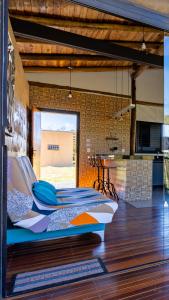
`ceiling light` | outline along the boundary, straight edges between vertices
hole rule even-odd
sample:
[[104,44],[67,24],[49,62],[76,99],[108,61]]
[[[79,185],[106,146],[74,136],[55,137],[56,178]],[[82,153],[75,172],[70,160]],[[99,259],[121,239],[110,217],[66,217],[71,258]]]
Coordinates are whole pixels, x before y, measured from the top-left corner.
[[144,41],[141,46],[141,50],[144,51],[146,50],[146,45]]
[[72,73],[71,75],[72,69],[73,69],[71,65],[71,60],[70,62],[70,66],[68,68],[70,73],[68,74],[70,75],[69,80],[69,88],[70,86],[69,91],[68,97],[70,100],[73,96],[72,93],[72,89],[71,84],[72,86],[72,78],[71,77]]
[[145,51],[147,49],[145,41],[144,30],[144,25],[143,28],[143,38],[141,48],[142,51]]
[[70,89],[68,96],[69,100],[70,99],[73,97],[72,94],[71,90]]
[[113,114],[113,117],[116,119],[122,118],[124,115],[125,114],[129,112],[136,107],[135,104],[131,104],[133,103],[130,104],[127,106],[118,111]]

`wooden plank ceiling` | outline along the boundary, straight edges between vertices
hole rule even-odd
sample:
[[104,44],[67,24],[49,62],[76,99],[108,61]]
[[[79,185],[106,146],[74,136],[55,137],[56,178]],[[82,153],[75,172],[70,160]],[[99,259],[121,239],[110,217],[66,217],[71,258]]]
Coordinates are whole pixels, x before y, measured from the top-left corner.
[[161,0],[163,1],[155,0],[130,0],[130,2],[136,5],[139,5],[144,7],[155,11],[162,14],[168,15],[169,13],[169,1],[167,0]]
[[[141,47],[143,40],[143,34],[146,45],[146,52],[163,56],[163,32],[150,27],[144,27],[140,24],[131,22],[122,18],[113,16],[75,4],[65,0],[25,0],[21,1],[15,0],[9,0],[9,12],[10,16],[45,25],[83,36],[106,41],[114,42],[124,46],[139,50],[141,52]],[[110,58],[102,57],[90,51],[83,50],[67,47],[61,45],[51,44],[21,37],[16,37],[17,43],[21,56],[25,70],[30,71],[40,71],[44,70],[48,71],[67,70],[71,59],[71,64],[75,70],[93,70],[98,71],[116,68],[131,68],[133,64],[131,61],[118,60]]]

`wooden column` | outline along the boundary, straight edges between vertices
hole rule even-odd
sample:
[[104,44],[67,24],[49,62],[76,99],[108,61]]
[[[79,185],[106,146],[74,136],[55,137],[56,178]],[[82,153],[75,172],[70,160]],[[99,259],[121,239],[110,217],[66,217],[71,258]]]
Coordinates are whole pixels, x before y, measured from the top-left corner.
[[132,104],[135,104],[135,108],[131,110],[131,114],[130,137],[130,155],[134,155],[135,153],[135,147],[136,131],[136,78],[133,73],[131,76],[131,94]]
[[8,36],[8,0],[0,0],[0,18],[1,22],[0,29],[0,46],[1,44],[0,51],[0,300],[5,296],[6,288],[6,273],[7,265],[6,267],[7,257],[6,239],[7,221],[7,148],[5,144],[5,128],[7,124],[7,58]]

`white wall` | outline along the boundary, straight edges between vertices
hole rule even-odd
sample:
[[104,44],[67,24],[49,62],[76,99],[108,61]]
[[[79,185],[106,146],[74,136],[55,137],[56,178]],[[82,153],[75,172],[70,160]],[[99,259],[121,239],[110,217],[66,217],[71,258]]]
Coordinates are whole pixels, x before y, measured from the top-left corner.
[[137,79],[136,84],[137,85],[136,94],[137,100],[142,100],[142,101],[158,103],[163,103],[164,95],[164,83],[163,70],[159,69],[160,70],[147,70],[142,73]]
[[[115,71],[107,72],[72,72],[72,86],[75,87],[84,89],[93,90],[130,95],[131,93],[130,85],[131,85],[129,71],[117,71],[117,76]],[[164,88],[163,79],[163,70],[159,70],[146,70],[137,78],[136,83],[136,94],[137,100],[147,102],[159,103],[163,104],[164,99],[163,92]],[[47,72],[45,73],[26,73],[27,79],[31,81],[60,85],[67,86],[69,85],[69,72]],[[163,107],[157,106],[147,106],[137,104],[137,120],[143,121],[158,122],[163,122]]]
[[156,106],[138,105],[136,107],[136,117],[138,121],[152,122],[159,123],[163,123],[164,121],[164,111],[163,107]]
[[[137,100],[147,102],[159,103],[163,104],[164,102],[164,85],[163,74],[163,70],[147,70],[141,74],[137,79],[136,84],[136,94]],[[164,110],[162,106],[153,106],[137,105],[136,115],[137,119],[137,120],[141,121],[154,122],[163,123],[164,119]]]
[[[116,72],[112,71],[113,72],[72,72],[72,87],[80,88],[84,89],[100,91],[108,92],[113,93],[117,93],[129,95],[130,93],[130,77],[129,72],[125,71],[118,71],[116,75]],[[27,79],[31,81],[60,85],[67,86],[69,86],[69,72],[51,72],[47,73],[26,73]],[[117,75],[117,87],[116,84],[116,77]]]

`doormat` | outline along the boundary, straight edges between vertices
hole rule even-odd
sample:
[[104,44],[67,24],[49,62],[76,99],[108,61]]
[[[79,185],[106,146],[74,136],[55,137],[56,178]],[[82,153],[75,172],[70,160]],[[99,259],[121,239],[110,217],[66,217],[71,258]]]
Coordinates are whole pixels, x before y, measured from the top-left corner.
[[95,259],[84,260],[82,261],[55,267],[47,268],[29,272],[19,273],[14,276],[13,281],[12,288],[9,296],[13,295],[45,289],[66,284],[71,283],[92,277],[100,276],[101,275],[107,273],[107,271],[104,264],[100,258],[93,258]]

